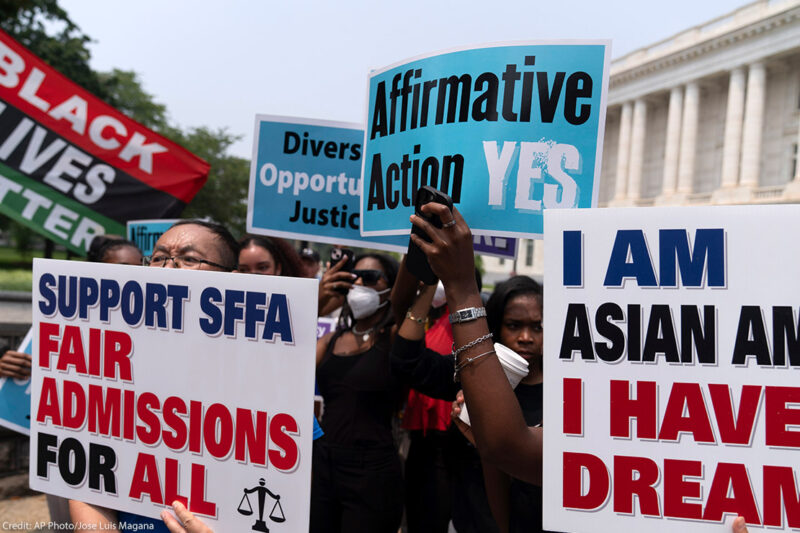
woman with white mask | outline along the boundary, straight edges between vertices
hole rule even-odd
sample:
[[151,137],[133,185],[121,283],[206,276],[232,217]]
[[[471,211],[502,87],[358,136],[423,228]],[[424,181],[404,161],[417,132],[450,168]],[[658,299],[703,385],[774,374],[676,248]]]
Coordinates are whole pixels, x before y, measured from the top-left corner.
[[392,433],[392,418],[402,398],[402,385],[393,379],[389,357],[394,330],[389,296],[397,274],[397,261],[383,254],[368,254],[355,258],[354,280],[348,291],[336,331],[319,339],[317,346],[317,382],[326,405],[322,425],[325,435],[314,443],[310,532],[345,532],[396,533],[400,523],[403,505],[401,468]]

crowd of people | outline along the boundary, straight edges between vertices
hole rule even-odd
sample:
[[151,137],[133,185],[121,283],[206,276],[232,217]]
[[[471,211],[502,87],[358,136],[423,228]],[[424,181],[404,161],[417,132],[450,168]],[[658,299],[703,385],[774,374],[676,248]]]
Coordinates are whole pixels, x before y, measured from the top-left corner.
[[[458,211],[431,202],[421,210],[442,220],[441,229],[415,214],[410,220],[431,238],[430,243],[412,234],[411,240],[424,252],[440,284],[424,285],[413,276],[404,262],[385,254],[372,253],[344,259],[328,266],[320,280],[318,313],[338,315],[336,330],[318,339],[316,354],[317,384],[326,405],[313,444],[310,531],[314,533],[341,532],[398,533],[405,510],[407,533],[447,533],[451,521],[457,532],[541,532],[542,521],[543,287],[531,278],[518,275],[498,284],[486,303],[482,298],[480,273],[475,269],[471,232]],[[89,251],[89,261],[284,276],[317,276],[320,256],[311,249],[296,250],[283,239],[250,235],[237,242],[227,229],[209,221],[183,220],[161,235],[150,257],[144,257],[132,242],[109,236],[95,238]],[[212,530],[177,501],[172,506],[174,514],[164,510],[161,522],[72,500],[68,506],[72,522],[109,529],[117,522],[152,524],[155,531],[204,533]],[[496,354],[495,341],[512,350],[528,363],[527,373],[513,390]],[[0,376],[23,378],[30,376],[31,356],[5,349],[0,361]],[[409,445],[404,465],[397,447],[402,435],[407,435]],[[465,400],[469,411],[469,426],[458,418]],[[734,532],[747,531],[741,518],[734,523]]]

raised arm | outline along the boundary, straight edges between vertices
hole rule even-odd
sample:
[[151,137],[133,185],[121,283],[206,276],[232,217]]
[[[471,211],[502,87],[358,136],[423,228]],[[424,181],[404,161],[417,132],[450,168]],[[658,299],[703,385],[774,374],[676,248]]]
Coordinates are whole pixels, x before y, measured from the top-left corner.
[[[542,436],[540,428],[528,428],[518,403],[493,349],[486,320],[482,318],[453,325],[454,343],[459,352],[456,363],[462,369],[459,373],[469,411],[477,447],[483,458],[514,477],[535,484],[541,484]],[[412,234],[412,238],[427,256],[433,271],[442,280],[451,312],[483,305],[474,277],[474,260],[471,231],[456,208],[451,214],[447,207],[440,204],[430,203],[423,206],[422,211],[439,217],[444,226],[440,229],[412,214],[411,221],[426,232],[433,242],[428,243]]]

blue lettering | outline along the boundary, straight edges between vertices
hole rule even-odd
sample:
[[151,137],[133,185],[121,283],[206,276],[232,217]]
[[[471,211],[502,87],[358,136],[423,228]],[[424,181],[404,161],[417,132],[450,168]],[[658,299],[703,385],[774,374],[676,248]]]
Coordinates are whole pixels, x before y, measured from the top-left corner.
[[660,276],[661,286],[672,287],[677,287],[676,270],[676,257],[682,284],[687,287],[701,287],[703,283],[704,273],[708,271],[708,286],[713,287],[723,287],[725,283],[725,260],[724,229],[700,229],[696,230],[694,248],[690,253],[687,231],[680,229],[663,229],[659,231],[659,244]]
[[124,321],[130,326],[136,326],[141,322],[144,304],[142,291],[140,286],[136,281],[130,280],[122,287],[121,302],[121,310]]
[[169,297],[172,301],[172,329],[177,330],[183,330],[183,306],[184,300],[188,299],[189,290],[187,286],[173,285],[169,285],[167,291]]
[[79,281],[79,317],[82,319],[88,319],[88,309],[97,304],[99,295],[98,292],[98,285],[95,279],[82,277]]
[[574,286],[578,287],[582,285],[582,233],[579,231],[564,231],[563,236],[563,286]]
[[145,289],[145,325],[148,327],[153,327],[157,318],[158,328],[167,328],[167,312],[166,308],[167,298],[167,290],[162,284],[147,283]]
[[[59,313],[65,318],[72,318],[75,314],[77,310],[78,297],[77,292],[77,278],[73,276],[68,278],[62,275],[58,277],[58,305]],[[69,283],[68,290],[65,290],[65,286],[67,282]]]
[[[642,230],[618,230],[606,274],[604,286],[620,287],[625,278],[635,278],[640,287],[655,287],[657,283],[650,256]],[[628,262],[629,251],[632,262]]]
[[46,316],[50,316],[54,314],[56,310],[56,295],[50,287],[55,284],[55,278],[52,274],[46,273],[40,277],[39,289],[40,295],[45,299],[39,302],[40,311]]
[[200,305],[201,309],[209,318],[201,318],[199,322],[202,331],[208,335],[213,336],[218,334],[222,327],[222,314],[219,308],[213,304],[222,302],[222,296],[219,290],[213,287],[208,287],[203,290],[200,299]]
[[280,335],[282,341],[286,343],[293,343],[293,338],[291,320],[286,295],[282,294],[273,294],[270,299],[264,330],[262,335],[262,339],[272,341],[276,333]]
[[244,309],[238,305],[244,302],[244,291],[238,290],[225,290],[225,302],[224,304],[225,310],[224,331],[225,335],[231,336],[235,336],[236,324],[237,321],[241,321],[244,317]]
[[120,289],[117,281],[112,279],[100,279],[100,318],[102,322],[109,322],[109,311],[118,307],[120,302]]
[[246,338],[253,339],[257,338],[256,324],[265,320],[265,312],[263,307],[266,303],[266,294],[258,292],[248,292],[246,299],[246,309],[245,334]]

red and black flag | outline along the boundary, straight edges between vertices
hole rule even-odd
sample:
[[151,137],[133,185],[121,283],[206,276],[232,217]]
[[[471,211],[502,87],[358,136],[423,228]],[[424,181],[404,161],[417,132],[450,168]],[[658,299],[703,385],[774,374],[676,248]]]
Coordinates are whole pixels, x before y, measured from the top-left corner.
[[125,224],[128,219],[176,218],[205,182],[210,168],[207,163],[171,141],[145,127],[113,108],[51,68],[4,32],[0,31],[0,212],[35,230],[76,252],[83,254],[95,234],[125,234]]

